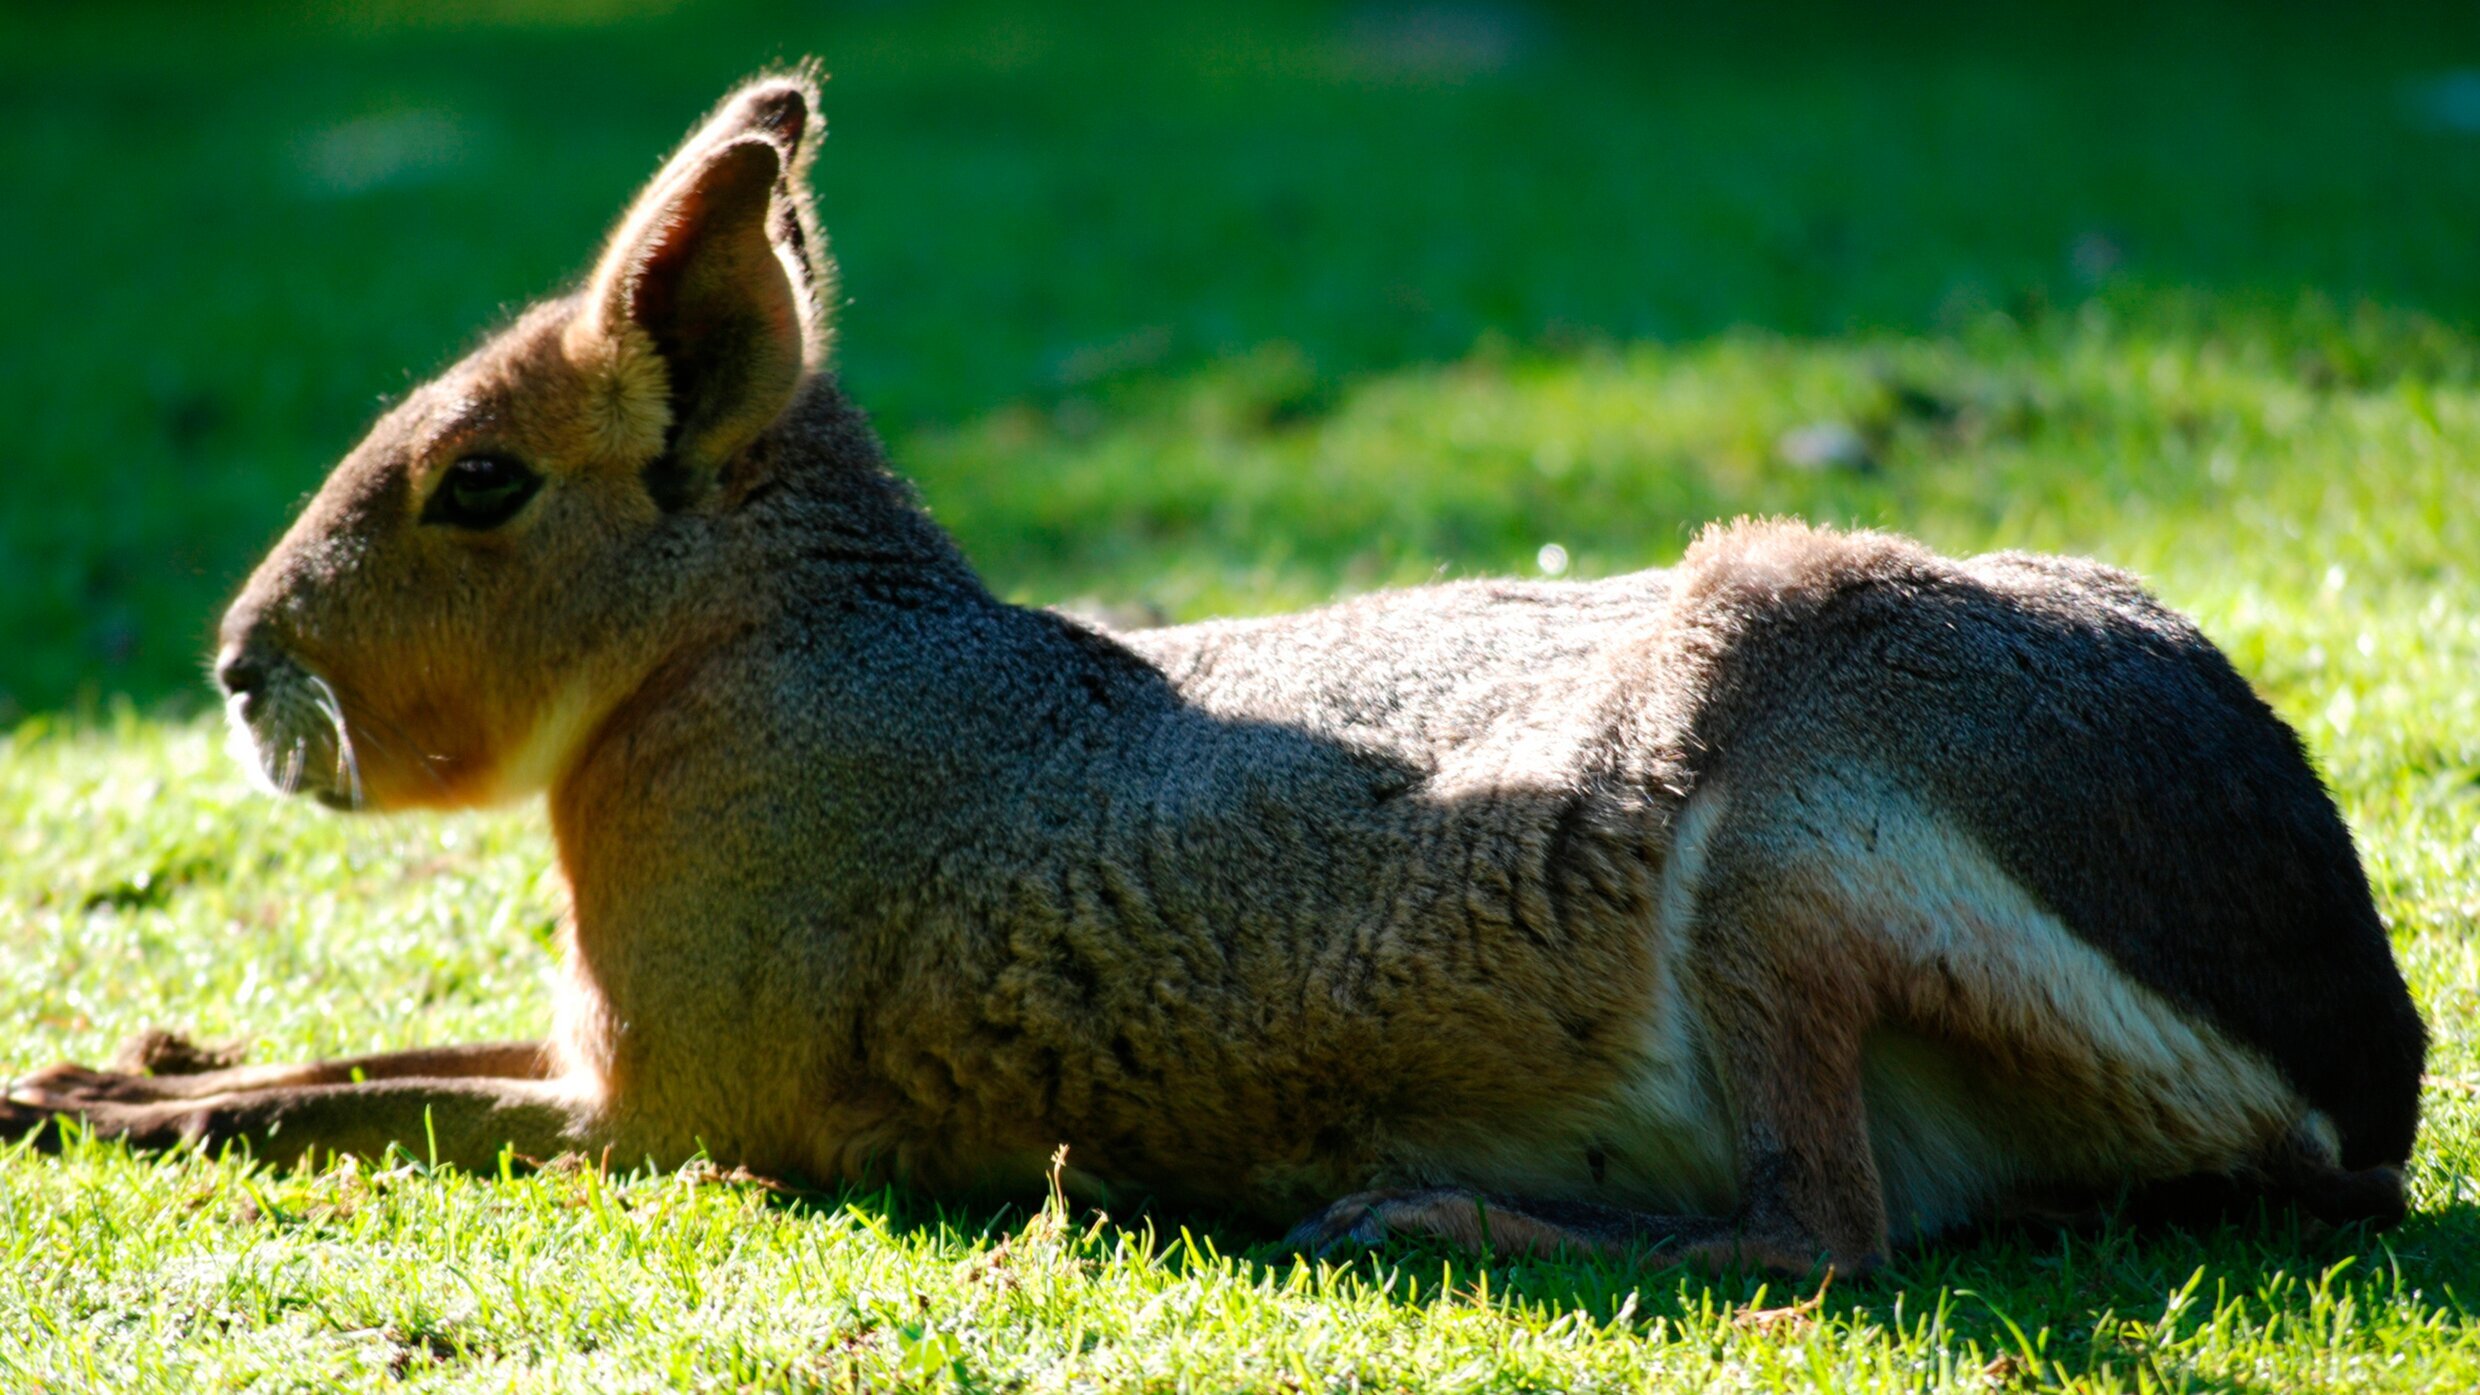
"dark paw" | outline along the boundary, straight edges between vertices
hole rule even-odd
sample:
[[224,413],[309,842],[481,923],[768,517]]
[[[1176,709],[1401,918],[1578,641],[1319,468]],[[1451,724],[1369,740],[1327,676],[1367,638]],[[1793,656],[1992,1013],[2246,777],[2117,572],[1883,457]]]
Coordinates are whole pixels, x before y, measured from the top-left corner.
[[1409,1194],[1391,1191],[1370,1191],[1351,1195],[1333,1202],[1296,1225],[1283,1240],[1284,1247],[1320,1259],[1348,1247],[1373,1247],[1382,1243],[1388,1234],[1385,1213],[1390,1204],[1400,1201]]
[[1360,1193],[1343,1198],[1296,1227],[1290,1238],[1291,1247],[1320,1257],[1346,1246],[1374,1246],[1392,1239],[1427,1239],[1472,1252],[1550,1254],[1565,1246],[1593,1249],[1594,1240],[1541,1220],[1512,1205],[1461,1188],[1443,1187],[1403,1191],[1385,1190]]
[[6,1096],[11,1103],[52,1111],[73,1111],[89,1105],[138,1103],[156,1098],[159,1091],[145,1077],[118,1071],[97,1070],[70,1062],[60,1062],[10,1080]]
[[163,1131],[163,1107],[93,1102],[73,1102],[14,1084],[0,1100],[0,1142],[15,1144],[22,1142],[38,1153],[59,1153],[72,1138],[85,1134],[108,1138],[125,1138],[142,1146],[155,1134]]
[[0,1144],[13,1145],[24,1143],[34,1151],[45,1153],[58,1153],[63,1143],[60,1111],[20,1102],[12,1098],[0,1098]]
[[98,1137],[123,1139],[140,1148],[167,1148],[202,1136],[212,1112],[187,1101],[156,1100],[144,1092],[148,1080],[62,1063],[10,1081],[0,1103],[0,1135],[13,1142],[31,1136],[37,1151],[58,1152],[69,1131],[80,1127]]

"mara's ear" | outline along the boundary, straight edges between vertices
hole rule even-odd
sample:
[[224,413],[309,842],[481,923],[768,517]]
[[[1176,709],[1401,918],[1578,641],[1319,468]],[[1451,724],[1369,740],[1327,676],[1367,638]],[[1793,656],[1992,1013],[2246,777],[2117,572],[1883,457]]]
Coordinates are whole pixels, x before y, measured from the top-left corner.
[[717,471],[781,414],[803,377],[825,357],[827,284],[804,176],[815,138],[815,88],[806,75],[762,79],[739,90],[683,144],[625,214],[590,278],[565,340],[571,358],[605,380],[608,434],[647,449],[659,432],[659,455],[647,478],[665,508],[676,508],[701,496]]

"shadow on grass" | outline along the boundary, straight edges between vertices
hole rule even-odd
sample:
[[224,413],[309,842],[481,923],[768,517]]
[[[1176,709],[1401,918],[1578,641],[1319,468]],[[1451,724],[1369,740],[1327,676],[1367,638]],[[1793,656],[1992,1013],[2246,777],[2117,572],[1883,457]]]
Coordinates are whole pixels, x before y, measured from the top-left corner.
[[2392,1231],[2327,1230],[2283,1212],[2196,1233],[2172,1227],[2133,1229],[2114,1220],[2092,1229],[2004,1226],[1905,1252],[1867,1280],[1708,1274],[1659,1257],[1547,1259],[1471,1253],[1428,1242],[1398,1242],[1324,1261],[1300,1255],[1229,1217],[1140,1209],[1125,1216],[1017,1206],[956,1209],[895,1188],[817,1192],[769,1187],[774,1205],[800,1215],[862,1214],[885,1232],[966,1247],[1048,1239],[1093,1262],[1133,1254],[1177,1272],[1278,1284],[1312,1265],[1316,1283],[1410,1307],[1486,1307],[1659,1342],[1801,1339],[1814,1332],[1885,1343],[1922,1371],[1978,1372],[1992,1385],[2049,1388],[2096,1376],[2196,1392],[2254,1392],[2290,1388],[2276,1375],[2247,1379],[2212,1371],[2211,1348],[2277,1332],[2322,1351],[2349,1348],[2358,1327],[2381,1315],[2388,1324],[2423,1330],[2469,1318],[2456,1291],[2480,1275],[2480,1207],[2459,1202],[2412,1216]]
[[[2457,1291],[2480,1275],[2480,1207],[2459,1201],[2413,1215],[2391,1232],[2310,1232],[2285,1214],[2199,1233],[2175,1230],[2004,1228],[1903,1253],[1865,1281],[1707,1274],[1647,1256],[1563,1259],[1478,1255],[1424,1242],[1395,1243],[1326,1261],[1293,1254],[1257,1227],[1213,1213],[1140,1207],[1114,1215],[1061,1203],[953,1205],[898,1187],[809,1189],[695,1161],[672,1174],[642,1168],[610,1177],[624,1188],[687,1184],[742,1192],[768,1212],[835,1230],[851,1226],[938,1253],[932,1266],[988,1267],[1001,1252],[1050,1253],[1092,1278],[1152,1269],[1180,1278],[1416,1309],[1486,1310],[1520,1326],[1742,1353],[1821,1342],[1859,1359],[1890,1362],[1921,1377],[1976,1376],[1995,1388],[2054,1388],[2094,1377],[2118,1385],[2233,1394],[2298,1388],[2296,1372],[2261,1370],[2266,1343],[2319,1360],[2383,1349],[2385,1331],[2434,1331],[2470,1320]],[[318,1206],[273,1188],[243,1188],[255,1217],[287,1226],[318,1222]],[[126,1156],[122,1144],[73,1130],[65,1152],[83,1161]],[[536,1176],[603,1172],[581,1159],[548,1164]],[[429,1173],[431,1166],[403,1158],[394,1164]],[[330,1173],[306,1169],[315,1191]]]

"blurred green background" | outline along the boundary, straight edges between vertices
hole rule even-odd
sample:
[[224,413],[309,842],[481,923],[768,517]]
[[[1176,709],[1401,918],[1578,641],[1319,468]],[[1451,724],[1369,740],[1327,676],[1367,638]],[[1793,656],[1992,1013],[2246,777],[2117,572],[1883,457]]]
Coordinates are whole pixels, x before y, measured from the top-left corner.
[[[2219,361],[2308,394],[2471,383],[2480,284],[2480,7],[2241,4],[2010,6],[1112,3],[1060,6],[375,0],[331,7],[113,3],[0,9],[0,403],[14,479],[0,508],[0,723],[127,696],[144,708],[194,708],[213,616],[252,561],[376,410],[523,303],[576,275],[635,183],[730,81],[763,65],[815,54],[832,74],[818,197],[844,271],[840,366],[909,471],[1007,595],[1149,607],[1174,616],[1295,604],[1382,582],[1532,566],[1556,542],[1581,572],[1660,562],[1711,515],[1776,507],[1893,525],[1951,542],[2082,546],[2147,562],[2144,517],[2213,516],[2258,488],[2249,463],[2287,430],[2223,432],[2213,401],[2127,404]],[[2451,564],[2452,536],[2386,532],[2388,555]]]

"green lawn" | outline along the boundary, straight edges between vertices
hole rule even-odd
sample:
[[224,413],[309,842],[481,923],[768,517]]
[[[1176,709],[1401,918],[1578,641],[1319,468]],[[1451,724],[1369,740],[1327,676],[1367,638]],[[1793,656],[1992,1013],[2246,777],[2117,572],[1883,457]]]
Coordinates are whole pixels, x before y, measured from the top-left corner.
[[[2480,961],[2480,10],[2443,7],[2128,7],[2045,21],[1985,7],[1745,7],[1626,20],[1580,5],[1087,5],[1046,18],[988,6],[391,2],[330,23],[219,6],[0,9],[0,407],[15,481],[0,509],[0,1022],[0,1071],[97,1055],[148,1023],[255,1039],[254,1060],[539,1032],[557,896],[541,814],[349,820],[249,793],[203,709],[204,642],[228,590],[376,409],[522,300],[577,272],[637,178],[734,75],[811,52],[833,72],[819,195],[846,274],[839,356],[929,502],[1008,595],[1194,615],[1276,609],[1439,575],[1663,564],[1710,518],[1773,511],[1904,529],[1949,549],[2064,548],[2134,568],[2202,622],[2306,737],[2353,821],[2436,1044],[2410,1222],[2385,1237],[2012,1235],[1904,1258],[1884,1280],[1811,1295],[1663,1272],[1388,1251],[1343,1265],[1300,1264],[1211,1216],[940,1212],[923,1196],[789,1197],[712,1174],[474,1180],[406,1165],[290,1175],[92,1147],[0,1162],[0,1388],[1471,1388],[2440,1390],[2480,1386],[2480,1071],[2471,1021]],[[1853,465],[1801,468],[1784,438],[1830,422],[1860,445]]]

